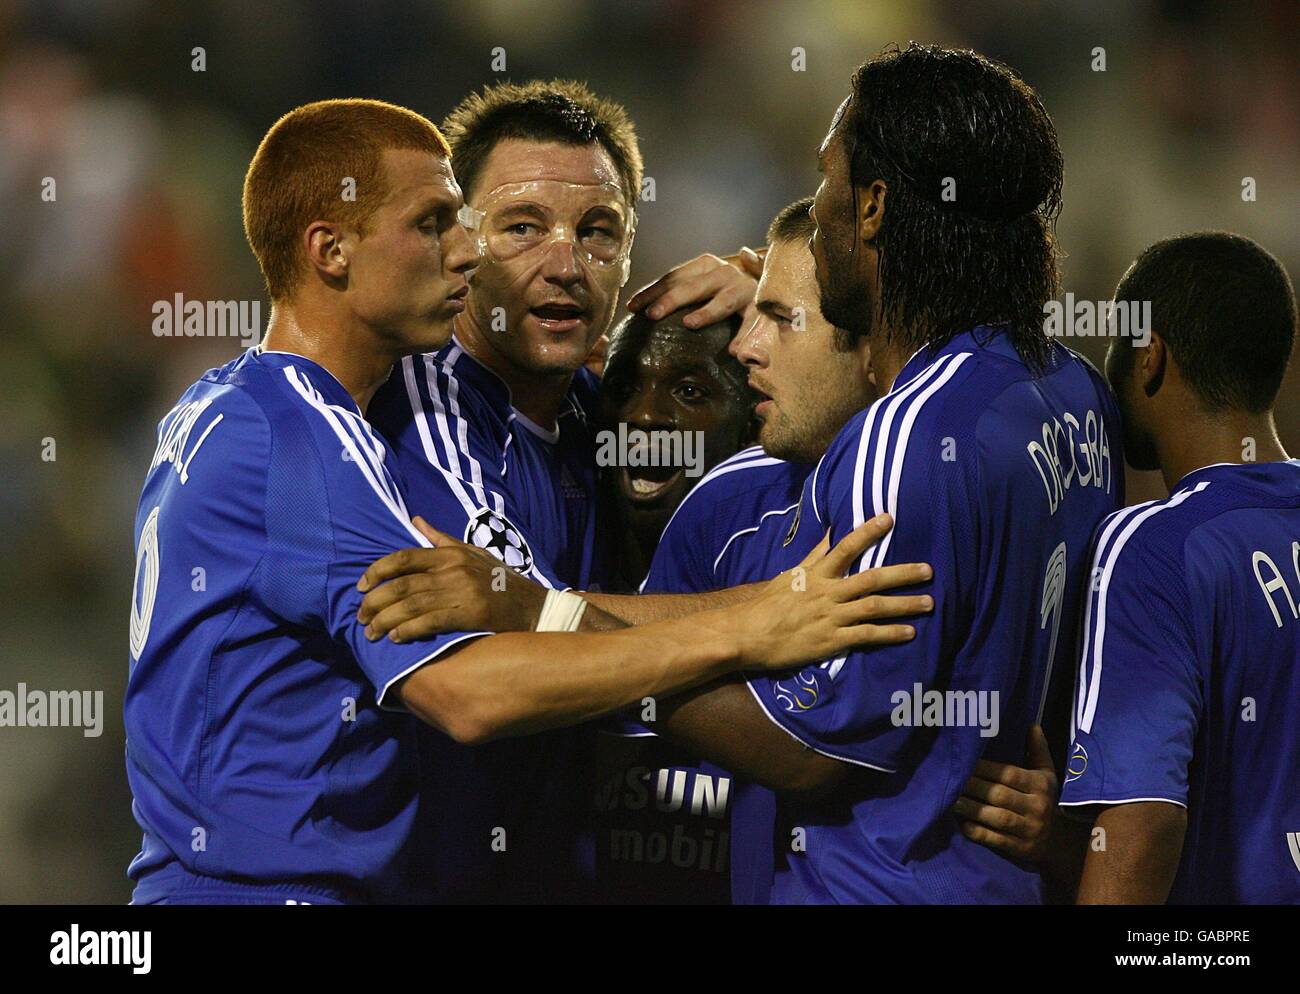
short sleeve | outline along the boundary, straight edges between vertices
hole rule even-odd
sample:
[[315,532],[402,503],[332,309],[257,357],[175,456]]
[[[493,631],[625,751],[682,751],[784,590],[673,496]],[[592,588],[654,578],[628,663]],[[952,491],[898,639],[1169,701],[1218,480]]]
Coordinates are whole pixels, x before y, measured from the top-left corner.
[[911,695],[918,684],[927,689],[942,683],[944,660],[953,657],[952,635],[963,630],[961,618],[968,613],[973,569],[971,484],[966,478],[971,460],[947,462],[924,458],[930,450],[924,424],[910,425],[910,432],[892,431],[884,397],[843,431],[817,468],[815,478],[805,494],[805,509],[811,493],[819,517],[830,527],[832,544],[877,513],[890,512],[896,526],[858,561],[856,571],[896,563],[925,562],[932,564],[935,578],[925,585],[888,591],[891,595],[929,593],[936,603],[932,614],[907,620],[917,631],[911,642],[856,651],[805,668],[791,675],[755,677],[748,684],[766,714],[789,734],[816,751],[847,762],[891,773],[903,767],[914,737],[924,732],[896,718],[900,693]]
[[1186,806],[1189,768],[1202,707],[1201,684],[1184,580],[1171,551],[1161,548],[1155,521],[1143,528],[1143,520],[1158,508],[1123,511],[1109,519],[1098,532],[1085,620],[1085,635],[1075,689],[1074,731],[1060,803],[1067,807],[1162,799]]
[[[336,643],[344,645],[375,689],[380,703],[394,683],[457,644],[484,632],[454,632],[413,643],[397,644],[385,638],[370,642],[356,616],[363,596],[356,585],[370,564],[402,548],[430,545],[414,526],[396,477],[387,467],[385,445],[358,414],[320,404],[313,410],[299,410],[276,418],[266,493],[267,553],[263,560],[260,585],[269,606],[287,620],[314,626],[322,623]],[[456,505],[444,498],[441,513],[430,513],[429,522],[445,531],[463,525]]]

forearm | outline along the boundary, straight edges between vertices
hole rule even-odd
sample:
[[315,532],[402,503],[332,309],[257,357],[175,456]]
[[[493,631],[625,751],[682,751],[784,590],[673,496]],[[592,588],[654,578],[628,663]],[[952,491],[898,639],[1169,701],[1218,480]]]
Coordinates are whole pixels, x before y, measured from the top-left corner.
[[[697,612],[730,606],[747,600],[763,589],[764,583],[754,583],[705,593],[677,594],[637,594],[627,595],[587,592],[580,592],[590,605],[628,625],[642,625],[681,618]],[[588,630],[585,617],[583,630]]]
[[664,622],[609,632],[545,633],[505,633],[476,640],[416,672],[400,687],[403,700],[415,714],[460,741],[475,743],[579,723],[608,713],[646,697],[659,698],[731,673],[739,663],[738,640],[733,624],[718,611],[692,617],[690,624]]
[[1078,904],[1163,904],[1167,899],[1177,871],[1186,828],[1186,810],[1180,806],[1161,802],[1132,802],[1103,809],[1094,826],[1102,830],[1099,835],[1095,830],[1085,858],[1077,899]]
[[720,682],[693,689],[669,700],[657,701],[655,731],[691,755],[699,755],[744,778],[774,790],[821,796],[840,785],[850,771],[848,765],[812,751],[779,728],[764,714],[748,688],[743,674],[733,674]]

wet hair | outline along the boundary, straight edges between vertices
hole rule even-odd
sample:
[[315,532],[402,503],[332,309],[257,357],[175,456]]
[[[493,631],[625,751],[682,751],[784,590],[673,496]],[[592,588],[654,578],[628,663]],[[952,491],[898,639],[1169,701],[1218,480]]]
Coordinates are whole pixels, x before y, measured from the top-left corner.
[[814,197],[805,197],[792,203],[781,209],[770,224],[767,233],[766,239],[769,244],[777,242],[808,241],[814,233],[816,225],[810,214]]
[[[1115,293],[1116,301],[1151,302],[1151,328],[1165,341],[1189,386],[1210,410],[1234,409],[1259,414],[1271,408],[1279,391],[1296,335],[1297,311],[1294,287],[1282,263],[1257,243],[1243,236],[1219,231],[1205,231],[1162,240],[1144,250],[1123,277]],[[1126,371],[1132,364],[1134,349],[1122,348],[1120,357]]]
[[[642,310],[623,319],[610,333],[606,364],[606,372],[619,353],[634,346],[638,354],[655,331],[686,335],[702,335],[724,327],[729,339],[734,338],[742,324],[741,315],[735,314],[715,323],[698,328],[688,328],[682,324],[682,318],[693,310],[695,306],[686,306],[657,320],[650,319]],[[748,373],[744,366],[731,355],[719,366],[724,379],[748,402],[754,401],[747,383]]]
[[635,128],[623,105],[597,96],[582,82],[558,79],[496,83],[466,97],[444,120],[442,128],[454,154],[454,170],[467,200],[490,153],[501,140],[519,139],[575,145],[598,143],[608,154],[618,172],[628,204],[634,204],[639,196],[644,167]]
[[1033,368],[1041,368],[1050,348],[1043,326],[1043,305],[1060,291],[1054,228],[1061,206],[1063,160],[1055,129],[1037,94],[1010,68],[971,51],[913,44],[905,50],[890,50],[860,67],[852,78],[852,99],[842,128],[854,191],[882,178],[888,185],[887,206],[878,236],[880,304],[887,325],[907,348],[937,347],[977,325],[1007,324],[1016,350]]

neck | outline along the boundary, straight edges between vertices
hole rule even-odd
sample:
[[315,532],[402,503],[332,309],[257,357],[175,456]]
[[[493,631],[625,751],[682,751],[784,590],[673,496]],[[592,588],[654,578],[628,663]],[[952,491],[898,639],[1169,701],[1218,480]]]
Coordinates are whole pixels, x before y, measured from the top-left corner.
[[871,356],[871,367],[874,374],[877,391],[882,395],[889,392],[892,388],[895,380],[915,350],[910,347],[900,345],[896,339],[885,341],[883,335],[873,336]]
[[1201,412],[1171,420],[1171,430],[1156,440],[1156,451],[1166,487],[1170,490],[1187,474],[1202,467],[1220,463],[1271,462],[1289,459],[1278,437],[1272,411],[1260,414],[1248,414],[1239,412],[1207,414]]
[[547,430],[556,430],[558,414],[572,383],[574,371],[543,373],[520,368],[495,345],[494,337],[499,337],[499,333],[483,330],[468,309],[456,317],[454,324],[457,340],[468,353],[503,380],[509,388],[512,406],[532,422]]
[[380,348],[372,331],[346,316],[296,300],[293,304],[273,303],[263,346],[267,350],[292,353],[310,359],[331,373],[345,388],[363,414],[378,388],[385,382],[398,355]]

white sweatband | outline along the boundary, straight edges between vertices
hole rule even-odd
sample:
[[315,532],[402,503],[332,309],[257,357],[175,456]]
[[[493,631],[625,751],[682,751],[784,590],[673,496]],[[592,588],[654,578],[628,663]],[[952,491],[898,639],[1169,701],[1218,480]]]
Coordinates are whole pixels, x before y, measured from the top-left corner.
[[577,594],[552,589],[548,591],[534,631],[569,632],[577,630],[587,607],[587,601]]

